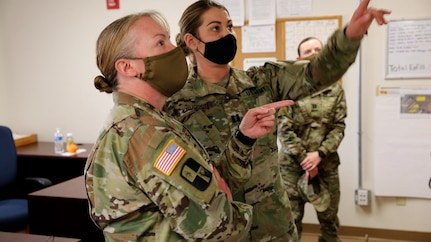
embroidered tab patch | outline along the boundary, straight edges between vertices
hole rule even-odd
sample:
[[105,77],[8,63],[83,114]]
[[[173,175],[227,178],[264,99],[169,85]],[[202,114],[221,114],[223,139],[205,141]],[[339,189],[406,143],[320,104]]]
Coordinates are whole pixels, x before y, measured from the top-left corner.
[[172,172],[178,163],[187,151],[177,144],[174,140],[170,140],[165,146],[153,166],[164,174],[168,176],[170,176]]
[[212,180],[212,173],[193,159],[189,158],[185,163],[182,168],[181,171],[181,177],[182,177],[199,190],[202,191],[206,190],[210,184],[211,180]]

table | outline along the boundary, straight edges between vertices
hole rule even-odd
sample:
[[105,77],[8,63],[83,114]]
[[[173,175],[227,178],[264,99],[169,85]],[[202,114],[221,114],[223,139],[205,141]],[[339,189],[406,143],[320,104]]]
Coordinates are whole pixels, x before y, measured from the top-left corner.
[[44,177],[50,179],[54,185],[55,184],[74,178],[83,174],[83,172],[86,160],[94,144],[78,144],[79,149],[84,149],[87,151],[71,156],[62,156],[64,155],[54,153],[54,142],[38,142],[27,145],[17,147],[18,173],[18,178],[22,179],[26,177]]
[[21,233],[0,232],[0,241],[9,242],[52,242],[50,241],[57,242],[78,242],[82,241],[80,239],[68,238],[58,237],[54,237],[42,235],[38,235]]
[[89,213],[87,195],[86,196],[84,176],[83,175],[32,193],[28,194],[29,220],[29,230],[31,234],[49,235],[78,238],[85,242],[104,242],[103,232],[91,221]]

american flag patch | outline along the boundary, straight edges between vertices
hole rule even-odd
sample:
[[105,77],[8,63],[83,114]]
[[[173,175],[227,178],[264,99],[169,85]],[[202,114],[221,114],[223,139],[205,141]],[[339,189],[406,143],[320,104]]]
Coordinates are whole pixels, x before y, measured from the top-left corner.
[[172,140],[170,140],[163,149],[161,153],[154,164],[154,167],[166,175],[169,176],[186,152],[186,150],[184,149]]

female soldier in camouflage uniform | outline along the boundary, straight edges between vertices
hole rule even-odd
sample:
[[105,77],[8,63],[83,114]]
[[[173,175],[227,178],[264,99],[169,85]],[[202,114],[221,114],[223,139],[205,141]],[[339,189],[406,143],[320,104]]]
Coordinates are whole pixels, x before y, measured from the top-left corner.
[[[236,53],[236,40],[230,16],[226,8],[212,0],[200,0],[190,5],[184,12],[179,22],[180,34],[177,38],[177,44],[193,56],[196,66],[192,68],[184,88],[168,100],[165,110],[182,122],[205,147],[212,158],[216,158],[224,149],[225,145],[237,128],[245,113],[251,108],[276,101],[290,99],[298,99],[308,95],[338,80],[355,60],[361,39],[374,19],[380,24],[386,23],[383,17],[388,11],[367,8],[369,0],[362,1],[347,27],[342,31],[337,31],[329,38],[328,43],[314,60],[297,62],[291,61],[269,62],[259,67],[252,67],[246,71],[239,70],[229,65]],[[254,217],[248,241],[297,241],[297,233],[292,217],[289,200],[280,176],[277,153],[277,132],[275,127],[269,134],[257,140],[253,150],[252,175],[245,185],[238,187],[231,186],[234,199],[253,205]],[[221,167],[221,174],[224,174],[222,164],[215,164]]]
[[[113,22],[102,31],[97,42],[97,63],[102,75],[95,78],[95,87],[101,91],[113,94],[115,104],[86,163],[85,173],[86,189],[89,200],[91,218],[103,231],[106,241],[236,241],[249,232],[252,216],[252,206],[240,202],[232,201],[230,190],[211,163],[210,158],[204,149],[179,122],[169,117],[161,110],[167,98],[180,89],[186,81],[188,69],[184,53],[169,41],[169,28],[163,16],[153,10],[137,14],[129,15]],[[253,143],[246,143],[252,138],[258,138],[273,128],[275,120],[275,110],[269,105],[264,108],[256,108],[247,113],[238,130],[243,136],[231,139],[227,144],[227,150],[217,163],[229,164],[228,178],[240,183],[248,179],[250,175],[249,159]]]

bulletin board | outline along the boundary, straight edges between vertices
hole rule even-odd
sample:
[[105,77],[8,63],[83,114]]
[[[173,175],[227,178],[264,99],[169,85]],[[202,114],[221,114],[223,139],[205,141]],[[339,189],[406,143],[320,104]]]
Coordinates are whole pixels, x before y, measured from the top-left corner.
[[243,53],[242,27],[234,27],[237,37],[238,52],[231,64],[239,69],[243,69],[243,64],[245,59],[250,59],[257,58],[255,59],[273,58],[279,60],[295,60],[297,56],[297,46],[302,39],[312,36],[320,39],[325,44],[329,36],[337,29],[341,29],[342,25],[342,16],[320,16],[316,17],[281,18],[276,20],[275,29],[275,51],[271,52],[247,53]]
[[375,183],[374,192],[376,196],[403,197],[426,198],[431,200],[431,86],[424,86],[422,87],[378,87],[375,107],[375,111],[374,152],[374,175]]
[[397,20],[388,22],[387,35],[387,47],[386,51],[387,56],[386,75],[386,79],[420,78],[431,78],[431,19],[417,19],[413,20]]

